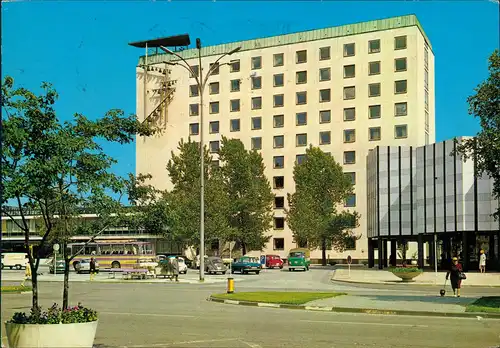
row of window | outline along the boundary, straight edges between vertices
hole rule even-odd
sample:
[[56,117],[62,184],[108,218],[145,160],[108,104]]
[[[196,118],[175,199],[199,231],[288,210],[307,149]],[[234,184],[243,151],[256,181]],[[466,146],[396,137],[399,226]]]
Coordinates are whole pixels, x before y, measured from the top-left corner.
[[[345,79],[356,77],[356,64],[346,65],[343,68],[343,75]],[[297,71],[295,81],[296,85],[306,84],[308,80],[308,71]],[[329,67],[319,69],[319,81],[322,82],[331,80],[331,68]],[[407,62],[406,58],[397,58],[395,61],[395,72],[402,72],[407,70]],[[380,61],[376,61],[374,62],[370,62],[368,71],[369,75],[379,75],[381,72]],[[273,74],[273,87],[283,87],[285,82],[284,73]],[[251,90],[258,90],[262,88],[262,76],[251,76]],[[241,79],[230,80],[230,92],[239,92],[241,88]],[[213,82],[209,84],[209,94],[216,95],[220,93],[220,82]],[[190,97],[199,97],[199,92],[198,85],[190,85],[189,92]]]
[[[381,97],[381,83],[373,83],[368,85],[368,97]],[[343,100],[354,100],[356,97],[356,86],[348,86],[343,88]],[[400,80],[394,82],[394,94],[402,94],[407,93],[407,80]],[[331,102],[331,89],[321,89],[319,92],[319,103]],[[296,92],[296,105],[303,105],[307,104],[307,91]],[[251,110],[258,110],[262,109],[262,96],[251,97]],[[229,101],[229,107],[231,112],[237,112],[241,111],[241,99],[233,99]],[[284,107],[284,94],[273,95],[273,107]],[[218,114],[220,111],[220,101],[214,101],[209,103],[209,110],[210,114]],[[199,116],[199,103],[195,104],[189,104],[189,116]]]
[[[273,238],[273,250],[279,251],[288,250],[286,249],[285,248],[285,242],[284,238],[276,237],[278,238]],[[356,250],[356,239],[354,238],[349,238],[345,250]],[[301,245],[297,243],[295,243],[297,247],[307,247],[307,244]],[[284,218],[274,218],[277,219],[282,219]],[[283,227],[284,225],[284,220],[283,221]],[[275,227],[276,225],[276,220],[275,222]],[[283,228],[279,228],[279,229],[283,229],[284,227]]]
[[[381,43],[380,39],[377,39],[368,41],[368,54],[381,53]],[[356,43],[348,43],[343,45],[343,57],[352,57],[356,55]],[[407,48],[407,36],[399,36],[394,38],[394,50],[401,50]],[[307,50],[299,50],[295,52],[295,63],[300,64],[307,63],[308,59]],[[319,48],[319,60],[327,60],[331,59],[331,47],[327,46]],[[284,53],[277,53],[273,55],[273,67],[277,67],[284,66],[285,62],[285,58]],[[251,69],[254,70],[262,69],[263,65],[262,56],[251,57]],[[241,68],[240,60],[233,60],[230,65],[230,72],[239,72]],[[210,66],[210,70],[213,70],[211,75],[217,75],[219,72],[219,67],[212,64]],[[193,73],[192,77],[199,75],[199,66],[195,64],[192,68]]]

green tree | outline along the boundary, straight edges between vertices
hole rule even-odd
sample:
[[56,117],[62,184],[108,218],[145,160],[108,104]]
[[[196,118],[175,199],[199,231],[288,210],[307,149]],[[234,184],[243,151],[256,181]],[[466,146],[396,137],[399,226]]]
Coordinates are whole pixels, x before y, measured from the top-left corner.
[[[475,88],[475,94],[466,99],[469,105],[469,114],[480,119],[481,130],[475,138],[465,140],[461,143],[457,144],[457,151],[467,159],[475,157],[477,165],[477,174],[486,173],[493,178],[494,182],[493,194],[495,198],[500,199],[500,52],[497,48],[489,58],[489,77]],[[500,216],[500,205],[494,215],[497,220]]]
[[322,252],[322,263],[326,266],[326,250],[332,248],[342,252],[352,238],[357,238],[352,234],[352,229],[358,226],[359,213],[339,209],[353,192],[353,187],[349,179],[343,172],[341,165],[331,156],[325,153],[319,148],[310,146],[306,152],[306,160],[300,164],[296,163],[294,169],[294,176],[296,191],[292,194],[288,194],[289,208],[287,212],[287,222],[298,242],[307,242],[309,248],[320,248]]
[[222,163],[222,173],[230,203],[228,219],[232,228],[225,236],[225,241],[233,241],[241,247],[243,255],[249,250],[262,250],[271,237],[264,235],[271,227],[274,195],[269,182],[264,173],[265,169],[262,157],[257,151],[247,151],[240,140],[223,138],[219,156]]
[[[100,217],[111,216],[110,211],[120,206],[119,200],[111,197],[112,193],[120,194],[125,187],[125,181],[110,171],[115,160],[106,154],[98,142],[105,141],[123,144],[133,142],[136,133],[147,136],[155,132],[149,126],[140,124],[134,115],[125,116],[121,110],[112,110],[106,113],[104,117],[93,121],[80,114],[75,114],[73,120],[63,122],[57,118],[54,105],[59,96],[49,83],[42,83],[42,95],[37,95],[24,88],[14,88],[14,80],[7,76],[2,83],[2,106],[5,112],[2,116],[2,148],[1,165],[2,213],[9,217],[24,232],[24,244],[32,271],[33,310],[39,312],[37,272],[40,261],[40,251],[50,243],[56,241],[62,244],[63,256],[66,264],[63,297],[63,309],[68,305],[69,264],[74,257],[66,246],[75,233],[87,230],[90,234],[89,241],[93,238],[92,234],[99,234],[105,227],[99,231],[88,231],[90,224],[83,224],[78,212],[85,208],[99,209]],[[41,238],[36,255],[32,255],[29,248],[32,234],[27,217],[29,210],[37,210],[41,216],[42,225],[40,229]],[[8,204],[15,204],[21,216],[21,221],[16,220],[9,212]],[[99,219],[101,223],[109,219]]]

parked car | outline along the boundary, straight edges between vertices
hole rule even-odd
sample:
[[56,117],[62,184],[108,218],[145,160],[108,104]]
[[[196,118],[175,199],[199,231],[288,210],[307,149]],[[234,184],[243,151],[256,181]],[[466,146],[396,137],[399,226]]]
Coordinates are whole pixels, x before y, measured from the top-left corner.
[[24,268],[26,268],[27,258],[27,254],[25,253],[4,253],[6,254],[2,254],[1,261],[1,269],[3,269],[7,267],[10,269],[16,268],[14,269],[20,270]]
[[288,267],[289,271],[293,271],[296,269],[303,269],[304,271],[308,271],[310,266],[310,253],[309,249],[301,248],[297,248],[289,250],[288,263]]
[[206,257],[205,260],[205,272],[209,274],[216,274],[221,273],[219,274],[224,274],[227,272],[227,268],[224,264],[223,260],[219,257]]
[[[78,274],[83,273],[89,273],[90,271],[90,259],[83,259],[73,265],[75,270]],[[96,273],[100,272],[99,271],[99,264],[97,260],[95,260]]]
[[169,262],[167,261],[171,258],[176,258],[178,262],[179,269],[179,273],[182,274],[187,274],[188,268],[187,263],[186,265],[186,260],[184,257],[178,256],[172,256],[174,255],[168,256],[162,255],[158,255],[159,264],[161,265],[162,263]]
[[[58,274],[60,274],[64,273],[65,264],[64,260],[57,260],[56,262],[56,266],[54,267],[54,265],[53,258],[51,264],[49,264],[49,273],[54,274],[54,273]],[[55,270],[55,272],[54,272],[54,268]]]
[[275,267],[282,269],[284,263],[280,256],[276,255],[265,255],[265,264],[266,268],[277,268]]
[[244,274],[246,274],[252,272],[259,274],[261,270],[261,265],[258,258],[254,257],[251,257],[246,256],[239,258],[236,262],[232,263],[231,270],[232,273],[238,272]]

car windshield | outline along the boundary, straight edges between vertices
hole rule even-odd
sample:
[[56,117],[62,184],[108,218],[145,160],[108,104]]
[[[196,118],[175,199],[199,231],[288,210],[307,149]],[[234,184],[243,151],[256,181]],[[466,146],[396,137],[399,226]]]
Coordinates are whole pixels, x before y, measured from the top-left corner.
[[290,252],[290,257],[296,257],[301,258],[299,257],[304,257],[304,253],[302,252],[292,252],[291,254]]
[[242,258],[241,261],[243,262],[256,263],[260,262],[256,259],[258,258],[249,257],[245,257],[247,258]]

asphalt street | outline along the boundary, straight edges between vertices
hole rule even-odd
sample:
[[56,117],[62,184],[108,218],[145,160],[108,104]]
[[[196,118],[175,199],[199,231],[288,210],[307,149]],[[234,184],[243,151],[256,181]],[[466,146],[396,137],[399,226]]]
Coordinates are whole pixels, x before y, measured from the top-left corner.
[[[100,319],[95,345],[100,348],[115,347],[231,347],[235,348],[246,347],[258,348],[271,347],[328,347],[333,348],[350,347],[416,347],[427,348],[440,347],[487,348],[500,346],[500,320],[436,318],[327,313],[279,309],[259,308],[221,304],[205,301],[210,294],[225,291],[225,284],[202,285],[166,283],[158,284],[73,282],[70,289],[72,303],[80,302],[99,311]],[[351,293],[378,293],[386,291],[404,291],[399,289],[371,289],[367,286],[362,287],[343,284],[333,284],[327,280],[329,272],[317,270],[310,272],[280,272],[276,270],[263,272],[258,276],[249,275],[246,280],[236,283],[236,291],[265,289],[286,290],[300,289],[345,291]],[[6,320],[13,312],[29,310],[31,297],[27,295],[2,295],[2,321]],[[62,283],[45,282],[40,285],[42,306],[49,306],[56,302],[61,303]],[[419,287],[415,290],[405,290],[421,292],[426,290]],[[473,291],[491,291],[486,288]]]

